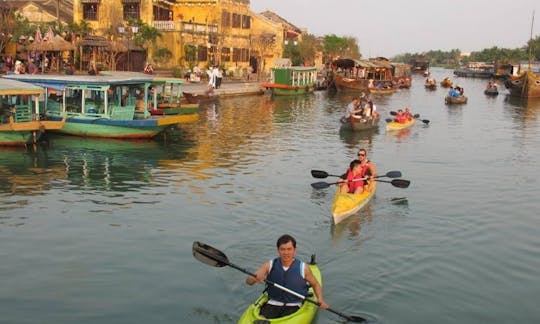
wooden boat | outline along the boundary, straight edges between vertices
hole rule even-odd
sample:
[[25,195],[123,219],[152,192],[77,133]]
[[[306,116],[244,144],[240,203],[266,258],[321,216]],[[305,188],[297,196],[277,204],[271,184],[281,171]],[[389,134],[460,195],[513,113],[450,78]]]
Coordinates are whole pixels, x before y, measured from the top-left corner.
[[202,104],[211,103],[216,101],[219,99],[219,95],[215,94],[216,95],[200,94],[188,92],[182,92],[183,97],[185,98],[188,103],[195,104]]
[[392,62],[391,64],[393,67],[392,79],[394,83],[398,89],[405,89],[410,88],[412,84],[411,73],[411,65],[403,63]]
[[392,84],[393,78],[392,72],[394,68],[389,61],[383,58],[376,58],[374,59],[366,60],[340,59],[333,61],[332,66],[336,69],[340,69],[340,72],[334,75],[330,83],[339,91],[364,91],[369,90],[370,83],[381,83]]
[[428,90],[435,90],[437,89],[437,85],[435,81],[436,80],[431,81],[433,82],[425,80],[427,81],[424,84],[425,88]]
[[405,122],[406,123],[401,123],[393,121],[387,123],[386,128],[387,131],[390,131],[399,130],[411,127],[415,123],[416,119],[412,118],[412,119]]
[[454,75],[461,77],[487,78],[492,78],[494,74],[494,65],[489,63],[481,62],[470,62],[465,66],[454,70]]
[[490,96],[497,96],[499,93],[498,88],[496,86],[492,86],[487,89],[484,90],[484,94]]
[[505,86],[509,91],[511,96],[521,97],[526,98],[540,98],[540,76],[530,71],[525,71],[520,74],[516,77],[512,77],[505,81]]
[[271,91],[272,95],[300,95],[314,92],[317,82],[317,69],[315,66],[311,67],[295,66],[284,66],[282,67],[275,67],[271,69],[271,81],[267,82],[261,83],[261,87],[265,88]]
[[451,78],[445,77],[440,83],[441,87],[447,88],[451,87],[453,83],[452,82],[450,79]]
[[354,131],[359,131],[370,130],[378,128],[378,124],[380,118],[370,119],[367,120],[359,116],[352,116],[349,120],[344,122],[342,120],[342,128],[347,129]]
[[348,217],[357,212],[369,202],[373,196],[376,190],[376,184],[375,182],[372,191],[365,190],[360,194],[340,193],[338,186],[334,198],[332,206],[332,214],[335,225],[339,223]]
[[[416,56],[410,60],[411,70],[414,73],[420,73],[424,74],[429,68],[429,65],[430,61],[426,57],[420,56]],[[429,71],[428,74],[429,76]]]
[[154,78],[152,84],[150,93],[152,101],[150,104],[148,109],[151,115],[186,115],[199,113],[199,104],[181,103],[182,95],[181,86],[184,80],[176,78]]
[[397,91],[397,88],[393,85],[388,85],[390,86],[380,87],[368,87],[369,92],[372,94],[391,94]]
[[17,81],[0,78],[0,146],[24,146],[37,142],[45,131],[61,129],[65,123],[65,118],[61,120],[57,121],[40,120],[39,111],[39,96],[45,94],[45,89],[41,87]]
[[45,86],[46,90],[45,100],[42,105],[47,120],[59,121],[65,118],[66,120],[64,127],[56,131],[61,133],[86,137],[94,137],[128,139],[152,138],[169,127],[182,122],[184,116],[178,115],[152,116],[147,110],[150,94],[149,89],[152,83],[152,77],[141,73],[115,71],[114,75],[102,74],[96,76],[84,75],[8,75],[3,77]]
[[[278,323],[285,323],[289,324],[294,323],[303,324],[312,322],[318,310],[318,306],[309,302],[304,302],[298,311],[292,314],[280,318],[268,319],[260,315],[260,309],[268,300],[268,296],[265,291],[260,297],[245,310],[238,322],[238,324],[250,324],[259,323],[263,324]],[[308,263],[313,274],[322,287],[322,276],[320,270],[312,258],[312,262]],[[313,289],[309,288],[308,294],[309,294],[314,296],[309,298],[317,302]]]
[[445,103],[448,104],[463,104],[467,103],[467,97],[465,96],[456,97],[450,96],[446,96],[445,99]]

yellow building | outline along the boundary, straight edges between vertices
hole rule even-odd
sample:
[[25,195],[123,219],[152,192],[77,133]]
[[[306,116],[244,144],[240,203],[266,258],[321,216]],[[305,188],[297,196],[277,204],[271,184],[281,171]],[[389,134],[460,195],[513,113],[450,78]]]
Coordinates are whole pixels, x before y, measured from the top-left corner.
[[[146,24],[153,26],[161,32],[162,37],[158,39],[157,46],[148,49],[148,57],[142,59],[134,53],[133,70],[142,70],[146,61],[153,63],[156,68],[164,69],[181,68],[185,69],[197,66],[202,69],[211,64],[220,64],[230,75],[243,76],[249,71],[258,72],[262,68],[267,71],[275,59],[281,57],[284,41],[290,36],[286,31],[290,28],[281,22],[273,21],[261,15],[252,12],[249,7],[249,0],[190,0],[178,1],[156,0],[74,0],[73,5],[74,22],[79,23],[83,20],[87,21],[97,34],[107,36],[115,33],[119,25],[127,26],[130,19],[139,19]],[[168,51],[173,55],[169,60],[157,54]],[[133,32],[128,27],[126,37],[133,38]]]

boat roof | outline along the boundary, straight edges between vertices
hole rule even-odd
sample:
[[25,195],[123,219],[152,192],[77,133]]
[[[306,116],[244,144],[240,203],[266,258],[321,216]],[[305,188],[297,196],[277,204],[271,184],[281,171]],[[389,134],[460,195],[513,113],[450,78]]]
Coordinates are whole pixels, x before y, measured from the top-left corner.
[[157,84],[162,83],[176,84],[180,84],[184,83],[184,80],[179,78],[158,77],[154,77],[152,82]]
[[387,68],[387,69],[391,68],[391,64],[389,62],[381,60],[361,60],[345,58],[341,58],[343,59],[338,59],[332,62],[333,66],[344,68],[351,68],[357,66],[364,68]]
[[275,67],[272,69],[277,70],[287,70],[304,71],[314,71],[318,69],[314,66],[307,67],[303,66],[290,66],[288,67]]
[[104,72],[100,72],[100,75],[64,75],[42,74],[16,74],[4,75],[3,78],[21,81],[57,90],[63,90],[66,86],[83,84],[88,85],[94,85],[98,86],[107,85],[134,84],[149,83],[153,81],[153,77],[147,75],[142,73],[133,72],[111,71],[106,71]]
[[29,83],[21,82],[15,80],[11,80],[4,78],[0,78],[0,95],[37,95],[41,94],[45,92],[44,88]]

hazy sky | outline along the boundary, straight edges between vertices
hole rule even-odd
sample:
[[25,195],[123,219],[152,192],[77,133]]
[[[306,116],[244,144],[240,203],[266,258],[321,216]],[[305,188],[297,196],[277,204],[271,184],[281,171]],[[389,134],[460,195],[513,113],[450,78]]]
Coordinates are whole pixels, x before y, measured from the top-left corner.
[[454,49],[459,49],[463,52],[477,51],[494,46],[513,49],[524,46],[530,37],[532,15],[535,10],[533,38],[540,33],[540,0],[452,0],[448,1],[432,0],[342,0],[323,1],[319,0],[251,0],[251,10],[258,13],[267,10],[271,10],[297,27],[306,29],[309,33],[319,36],[330,34],[356,37],[363,58],[378,56],[391,57],[405,52],[413,53],[432,50],[448,51]]

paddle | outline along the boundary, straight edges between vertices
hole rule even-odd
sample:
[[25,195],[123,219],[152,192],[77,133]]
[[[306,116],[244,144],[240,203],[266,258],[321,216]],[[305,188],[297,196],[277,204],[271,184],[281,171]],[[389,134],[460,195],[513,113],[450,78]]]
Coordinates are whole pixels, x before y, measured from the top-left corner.
[[[329,174],[327,172],[319,170],[311,170],[311,175],[316,178],[326,178],[329,176],[337,177],[341,177],[342,176]],[[400,171],[390,171],[386,173],[387,174],[376,176],[375,178],[387,177],[392,178],[397,178],[402,176],[402,175]]]
[[[413,118],[420,120],[424,123],[427,124],[429,124],[430,120],[424,119],[419,119],[420,115],[419,114],[415,114],[414,116],[413,114]],[[390,111],[390,114],[394,116],[397,115],[397,112],[393,111]],[[386,119],[387,122],[389,122],[388,120],[390,119]],[[392,121],[391,118],[390,121]]]
[[[400,179],[394,179],[391,181],[387,181],[378,179],[374,181],[388,183],[390,183],[394,186],[400,188],[408,188],[410,184],[410,180]],[[326,182],[315,182],[317,183],[312,183],[311,186],[316,189],[324,189],[329,187],[332,185],[343,183],[343,182],[328,183]],[[364,179],[356,179],[352,181],[358,181]]]
[[[229,266],[246,274],[255,277],[256,275],[230,262],[224,253],[206,244],[195,241],[192,247],[193,256],[198,260],[206,264],[216,267],[220,267]],[[267,285],[275,287],[279,289],[313,304],[320,306],[319,302],[309,299],[305,296],[269,280],[264,280]],[[327,310],[344,318],[349,321],[361,323],[367,321],[366,319],[359,316],[346,315],[330,308],[327,308]]]

